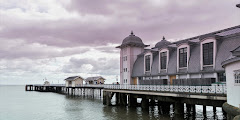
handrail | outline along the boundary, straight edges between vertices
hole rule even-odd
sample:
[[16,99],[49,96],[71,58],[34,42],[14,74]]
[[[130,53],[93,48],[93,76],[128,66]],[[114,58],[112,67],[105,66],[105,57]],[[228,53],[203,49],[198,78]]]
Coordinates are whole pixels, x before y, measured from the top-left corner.
[[[225,94],[227,93],[227,89],[226,85],[214,86],[193,86],[171,85],[138,85],[120,84],[95,84],[97,85],[89,84],[86,84],[82,85],[77,85],[74,87],[101,87],[105,89],[111,89],[128,90],[133,90],[150,91],[157,91],[174,92],[192,93],[202,93],[219,94]],[[52,84],[50,85],[45,85],[48,86],[65,86],[65,84]],[[36,84],[35,86],[37,86]]]

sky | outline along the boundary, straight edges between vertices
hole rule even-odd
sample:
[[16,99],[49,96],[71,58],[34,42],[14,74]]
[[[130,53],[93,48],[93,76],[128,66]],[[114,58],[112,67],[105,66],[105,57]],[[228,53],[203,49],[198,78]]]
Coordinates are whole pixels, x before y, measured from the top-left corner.
[[66,77],[73,76],[80,76],[84,78],[101,75],[106,79],[106,83],[116,82],[117,77],[119,82],[120,66],[119,68],[120,50],[115,47],[121,44],[123,39],[129,35],[132,29],[136,36],[138,36],[143,40],[144,44],[149,44],[151,48],[165,36],[166,39],[172,42],[219,30],[235,26],[240,25],[240,8],[235,7],[240,1],[240,0],[147,0],[69,0],[0,0],[0,84],[16,85],[19,84],[42,84],[46,78],[52,84],[63,84]]

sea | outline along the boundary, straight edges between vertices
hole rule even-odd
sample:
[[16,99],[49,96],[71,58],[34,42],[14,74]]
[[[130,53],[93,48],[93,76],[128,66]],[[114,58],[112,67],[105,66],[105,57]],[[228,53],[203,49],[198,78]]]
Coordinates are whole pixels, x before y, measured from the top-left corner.
[[[160,114],[157,106],[151,106],[147,110],[140,107],[108,106],[103,105],[102,99],[100,97],[96,97],[70,96],[62,94],[47,92],[25,91],[25,86],[6,86],[0,85],[0,120],[156,120],[167,120],[176,119],[173,114]],[[225,119],[221,107],[217,107],[216,113],[214,114],[211,106],[207,106],[207,114],[205,118],[212,120],[217,119],[221,120]],[[189,120],[193,119],[200,120],[204,119],[202,111],[202,106],[198,105],[196,108],[196,117],[192,117],[188,115],[184,115],[184,118]]]

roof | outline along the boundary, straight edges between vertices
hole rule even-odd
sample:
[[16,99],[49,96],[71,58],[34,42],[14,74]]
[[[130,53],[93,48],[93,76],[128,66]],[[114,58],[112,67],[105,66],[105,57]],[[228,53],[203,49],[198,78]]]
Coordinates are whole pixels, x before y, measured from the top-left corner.
[[65,79],[67,81],[72,81],[79,78],[84,79],[80,76],[72,76]]
[[228,64],[235,62],[240,61],[240,57],[238,57],[234,56],[234,57],[223,62],[222,63],[223,68],[224,67]]
[[228,64],[238,61],[240,61],[240,46],[239,46],[230,52],[232,52],[232,55],[227,59],[220,64],[224,67]]
[[133,46],[142,47],[146,47],[150,45],[145,45],[142,41],[140,37],[137,36],[136,37],[132,31],[131,34],[123,40],[122,44],[121,45],[116,47],[116,48],[120,48],[128,46]]
[[167,41],[163,35],[163,39],[159,42],[156,44],[154,48],[159,48],[166,47],[172,43],[168,41]]
[[240,57],[240,46],[238,47],[232,51],[231,51],[233,56],[237,56]]
[[[168,45],[166,46],[169,48],[174,48],[174,49],[169,49],[169,61],[166,73],[159,74],[159,55],[157,54],[153,54],[153,60],[151,68],[151,73],[149,74],[144,74],[144,55],[146,51],[138,55],[138,56],[133,66],[132,73],[132,77],[143,76],[150,76],[163,75],[182,74],[179,72],[177,72],[177,49],[175,49],[176,48],[178,44],[187,43],[190,45],[190,53],[188,70],[186,71],[182,71],[180,72],[187,73],[198,73],[205,72],[224,71],[224,69],[222,66],[222,62],[229,59],[229,55],[230,56],[234,53],[238,55],[240,55],[240,25],[233,27],[206,34],[175,42]],[[200,40],[208,37],[215,37],[217,41],[217,50],[216,57],[215,68],[204,68],[204,70],[201,70],[200,61]],[[238,59],[239,58],[234,58],[234,60]]]
[[184,41],[189,41],[198,39],[203,36],[209,36],[210,34],[224,37],[227,36],[232,35],[238,33],[240,33],[240,25],[236,26],[228,28],[221,30],[220,30],[213,32],[201,35],[200,35],[193,37],[189,38],[174,42],[171,44],[180,43]]
[[95,81],[101,78],[105,80],[107,80],[101,76],[96,76],[94,77],[89,77],[85,79],[86,82],[91,81]]

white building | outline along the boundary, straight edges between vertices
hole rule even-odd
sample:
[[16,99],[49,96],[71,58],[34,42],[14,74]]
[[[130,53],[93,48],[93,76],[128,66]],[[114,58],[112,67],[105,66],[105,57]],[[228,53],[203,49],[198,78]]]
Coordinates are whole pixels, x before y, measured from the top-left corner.
[[123,41],[121,45],[116,47],[121,49],[120,54],[120,84],[143,84],[162,85],[160,84],[169,85],[210,85],[214,83],[217,84],[225,84],[226,80],[225,71],[221,64],[224,61],[231,55],[231,51],[240,46],[240,25],[237,26],[205,34],[182,40],[175,42],[169,42],[164,38],[156,44],[153,48],[149,49],[143,49],[148,46],[143,43],[141,39],[133,34],[133,32],[127,37]]
[[123,40],[122,44],[121,45],[116,47],[121,49],[120,54],[120,84],[137,84],[137,79],[133,79],[131,75],[132,69],[133,69],[133,65],[137,58],[137,55],[141,54],[144,51],[144,47],[150,46],[148,45],[144,45],[141,39],[133,34],[133,32],[131,32],[131,34]]
[[228,59],[222,63],[223,67],[225,68],[226,74],[227,93],[227,103],[233,106],[240,108],[240,45],[239,47],[232,51],[232,56]]
[[73,77],[69,77],[65,79],[66,88],[67,87],[74,87],[83,85],[83,81],[84,79],[80,76],[71,76]]

